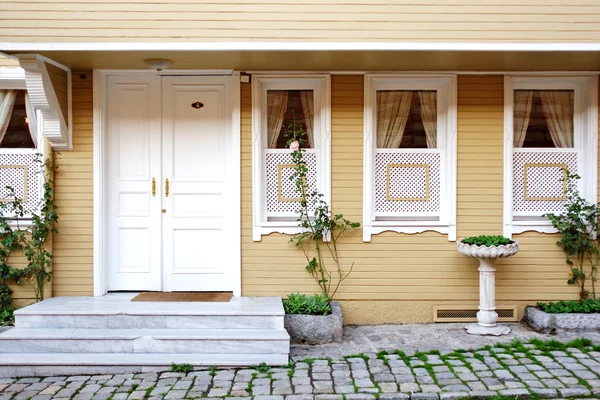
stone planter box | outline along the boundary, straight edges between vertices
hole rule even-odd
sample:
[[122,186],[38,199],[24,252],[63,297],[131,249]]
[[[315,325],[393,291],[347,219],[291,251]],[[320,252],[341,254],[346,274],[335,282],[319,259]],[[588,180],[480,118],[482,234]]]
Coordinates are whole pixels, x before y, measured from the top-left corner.
[[336,302],[331,302],[332,314],[325,316],[301,315],[302,314],[285,315],[284,322],[285,328],[290,336],[291,342],[297,344],[321,344],[333,342],[341,342],[342,338],[342,333],[343,319],[340,305]]
[[546,332],[557,329],[570,330],[600,330],[600,313],[578,313],[556,314],[547,313],[535,307],[530,306],[525,309],[525,320],[535,331]]

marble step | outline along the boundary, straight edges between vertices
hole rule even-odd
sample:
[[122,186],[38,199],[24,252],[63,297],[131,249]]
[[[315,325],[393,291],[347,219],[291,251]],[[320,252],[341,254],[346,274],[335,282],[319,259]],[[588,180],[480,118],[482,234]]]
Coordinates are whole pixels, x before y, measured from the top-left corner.
[[228,303],[148,302],[131,302],[136,293],[113,293],[102,297],[55,297],[19,310],[15,314],[15,326],[19,328],[73,328],[96,329],[136,329],[140,328],[159,329],[284,329],[284,311],[280,298],[233,297]]
[[289,334],[285,330],[243,329],[31,329],[18,327],[0,334],[0,353],[83,353],[152,354],[213,354],[289,354]]
[[257,365],[264,362],[268,365],[275,366],[286,365],[288,361],[287,351],[283,353],[259,354],[239,354],[234,352],[219,354],[187,354],[147,353],[131,354],[97,353],[3,353],[0,358],[0,378],[11,378],[19,376],[54,376],[104,374],[138,373],[169,370],[172,363],[183,364],[190,364],[196,367],[207,366],[227,366],[231,367],[240,366]]

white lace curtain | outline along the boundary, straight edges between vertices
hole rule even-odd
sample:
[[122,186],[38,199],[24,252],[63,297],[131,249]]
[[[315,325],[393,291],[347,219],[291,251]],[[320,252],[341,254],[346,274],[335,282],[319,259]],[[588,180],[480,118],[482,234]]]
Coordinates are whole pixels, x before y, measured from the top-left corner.
[[437,99],[436,92],[432,91],[420,91],[418,92],[421,104],[421,116],[423,125],[426,135],[427,148],[437,148]]
[[[402,140],[410,114],[411,108],[414,104],[413,99],[414,91],[377,91],[377,148],[399,148]],[[421,105],[421,118],[426,136],[427,148],[437,148],[437,97],[435,91],[417,91]]]
[[413,91],[377,91],[377,148],[398,148],[402,140],[410,112],[412,100]]
[[523,147],[531,117],[534,100],[534,96],[539,96],[544,117],[553,143],[556,148],[569,148],[573,147],[574,128],[573,124],[574,110],[574,95],[573,91],[537,91],[517,90],[514,96],[514,121],[513,146],[518,148]]
[[267,96],[267,124],[268,148],[272,149],[276,148],[279,137],[286,115],[288,104],[288,91],[282,90],[275,91],[268,91]]
[[301,100],[308,138],[308,147],[312,148],[315,147],[314,136],[314,100],[313,91],[308,90],[300,91]]
[[17,94],[16,90],[0,90],[0,143],[1,143],[7,130],[9,124]]
[[37,116],[34,108],[29,97],[28,93],[25,93],[25,100],[26,112],[30,134],[32,138],[33,142],[36,146],[38,145],[37,141],[38,137],[37,128]]

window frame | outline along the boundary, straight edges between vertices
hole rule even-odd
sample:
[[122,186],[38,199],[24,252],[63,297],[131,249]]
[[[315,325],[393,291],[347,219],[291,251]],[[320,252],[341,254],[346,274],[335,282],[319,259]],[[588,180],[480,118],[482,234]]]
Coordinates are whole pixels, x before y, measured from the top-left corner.
[[[538,75],[506,75],[504,79],[504,183],[503,195],[504,199],[503,222],[503,235],[510,238],[514,234],[520,234],[527,231],[536,231],[542,233],[553,233],[557,232],[548,219],[534,218],[528,220],[524,217],[516,220],[513,211],[513,153],[515,149],[513,145],[514,129],[514,90],[574,90],[574,125],[573,150],[580,153],[581,167],[578,172],[581,177],[579,187],[582,197],[593,203],[597,203],[598,151],[598,77],[589,75],[566,75],[562,76]],[[527,148],[523,151],[551,151],[556,148]]]
[[265,127],[267,108],[267,90],[312,90],[314,95],[314,126],[315,144],[314,149],[317,155],[317,189],[324,195],[323,200],[331,205],[331,80],[329,74],[267,74],[252,76],[252,213],[253,227],[252,231],[253,241],[261,241],[263,235],[267,235],[271,233],[292,234],[301,232],[297,219],[268,221],[266,207],[266,166],[263,160],[263,154],[267,140],[267,133]]
[[[363,242],[370,242],[373,235],[388,231],[410,234],[432,231],[447,235],[449,241],[456,241],[456,201],[457,163],[457,74],[418,75],[396,74],[366,74],[364,78],[364,105],[363,168]],[[376,219],[375,210],[375,158],[377,134],[376,118],[377,116],[376,95],[379,90],[437,90],[438,125],[437,148],[441,154],[440,173],[440,213],[437,222],[427,218],[419,219],[418,215],[404,219]],[[433,149],[419,149],[405,148],[405,152],[427,152]]]

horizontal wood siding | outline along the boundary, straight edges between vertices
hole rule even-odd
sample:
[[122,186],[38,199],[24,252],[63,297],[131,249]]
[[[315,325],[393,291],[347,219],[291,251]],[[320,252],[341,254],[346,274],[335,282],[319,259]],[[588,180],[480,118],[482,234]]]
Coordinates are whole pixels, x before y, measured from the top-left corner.
[[410,41],[438,41],[559,42],[594,42],[600,40],[600,4],[595,0],[529,0],[525,2],[514,0],[426,0],[422,1],[396,0],[375,3],[364,0],[292,0],[284,2],[276,0],[221,0],[199,1],[157,0],[150,2],[139,0],[111,1],[82,0],[75,3],[71,0],[13,0],[0,2],[0,41],[19,42],[160,41]]
[[53,287],[55,296],[76,295],[93,295],[93,239],[93,138],[92,71],[75,71],[73,75],[72,89],[73,103],[73,151],[65,151],[54,154],[58,168],[55,175],[55,196],[57,209],[60,219],[58,224],[59,234],[55,235],[54,248],[54,270]]
[[68,76],[67,71],[64,70],[46,62],[45,65],[48,71],[51,82],[59,103],[61,111],[68,127]]
[[[373,236],[372,243],[362,243],[360,230],[345,236],[339,247],[344,267],[355,263],[353,274],[343,283],[337,297],[346,301],[431,301],[441,304],[451,301],[461,301],[476,305],[478,297],[477,261],[460,255],[456,250],[456,243],[448,241],[446,236],[433,232],[409,235],[388,232]],[[458,83],[458,200],[457,221],[459,238],[476,234],[502,234],[503,171],[503,80],[502,76],[460,76]],[[265,235],[261,242],[253,242],[251,236],[251,85],[242,85],[242,241],[243,295],[285,295],[291,292],[315,292],[318,288],[304,269],[305,261],[299,251],[288,243],[289,237],[277,234]],[[332,209],[352,220],[362,221],[363,76],[333,75],[332,80]],[[557,235],[525,234],[516,236],[523,246],[518,256],[498,262],[497,293],[498,301],[507,304],[576,297],[576,290],[566,284],[568,272],[562,251],[555,245]],[[368,321],[368,312],[352,320],[358,323]],[[431,315],[424,320],[432,320]]]

